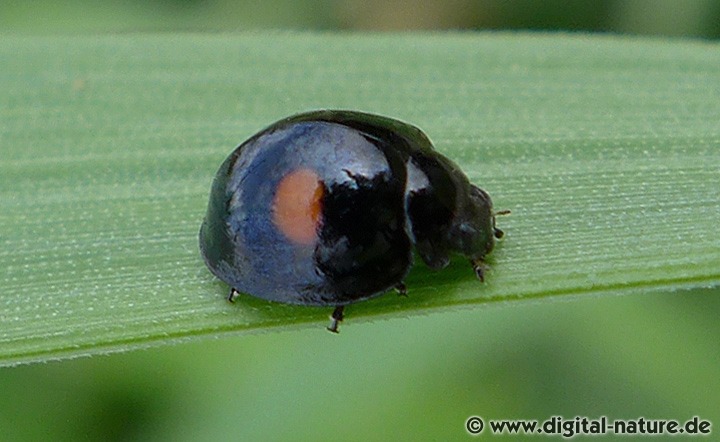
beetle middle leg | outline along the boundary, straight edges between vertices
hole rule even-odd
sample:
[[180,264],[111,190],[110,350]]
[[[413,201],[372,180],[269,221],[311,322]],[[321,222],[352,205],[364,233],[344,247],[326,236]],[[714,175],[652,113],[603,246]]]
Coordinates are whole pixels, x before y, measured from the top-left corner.
[[480,259],[474,259],[470,261],[470,262],[475,273],[477,278],[482,282],[484,282],[485,271],[487,270],[487,265],[483,259],[479,258]]

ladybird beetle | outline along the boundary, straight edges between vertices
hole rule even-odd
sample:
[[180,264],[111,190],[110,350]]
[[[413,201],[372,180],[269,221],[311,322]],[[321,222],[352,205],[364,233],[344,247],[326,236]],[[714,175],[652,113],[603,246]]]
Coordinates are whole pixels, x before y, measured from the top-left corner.
[[471,183],[457,165],[436,151],[425,134],[418,128],[395,119],[353,111],[322,110],[295,115],[272,124],[237,147],[219,168],[212,186],[208,208],[199,236],[201,253],[209,270],[230,286],[230,302],[239,292],[281,303],[335,307],[328,330],[336,333],[346,305],[377,296],[393,288],[405,294],[404,280],[413,262],[413,249],[431,269],[440,269],[448,265],[451,254],[461,254],[468,258],[478,278],[484,280],[484,258],[504,232],[495,227],[495,215],[489,194]]

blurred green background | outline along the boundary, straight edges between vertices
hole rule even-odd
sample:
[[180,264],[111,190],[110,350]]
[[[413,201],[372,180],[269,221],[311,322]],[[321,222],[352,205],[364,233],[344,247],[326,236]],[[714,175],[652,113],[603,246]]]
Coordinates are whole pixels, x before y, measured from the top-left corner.
[[260,29],[375,30],[462,29],[522,29],[614,32],[619,33],[716,38],[720,36],[720,2],[716,0],[542,0],[449,0],[433,1],[399,0],[278,0],[261,2],[246,0],[68,0],[62,2],[5,0],[0,3],[0,31],[10,31],[35,33],[62,32],[213,31]]
[[[409,439],[434,440],[470,439],[463,428],[466,417],[546,419],[554,415],[623,418],[640,417],[687,419],[695,415],[720,423],[719,289],[706,290],[620,298],[594,298],[486,308],[346,326],[338,337],[317,329],[185,343],[130,353],[2,369],[0,373],[0,440],[328,440]],[[720,37],[720,2],[711,0],[561,1],[493,1],[449,0],[439,2],[327,0],[257,2],[220,0],[5,1],[0,4],[0,33],[49,33],[225,31],[276,29],[363,30],[446,29],[528,29],[589,31],[710,38]]]

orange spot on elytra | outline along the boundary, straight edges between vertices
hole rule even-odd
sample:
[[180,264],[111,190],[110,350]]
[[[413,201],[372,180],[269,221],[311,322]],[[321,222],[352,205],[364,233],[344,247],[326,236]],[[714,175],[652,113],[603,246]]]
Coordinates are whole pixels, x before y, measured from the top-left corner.
[[322,198],[324,191],[321,181],[315,172],[309,169],[298,169],[286,175],[278,184],[273,203],[273,222],[280,231],[293,242],[303,245],[309,245],[314,243],[317,237],[317,231],[321,222],[322,208]]

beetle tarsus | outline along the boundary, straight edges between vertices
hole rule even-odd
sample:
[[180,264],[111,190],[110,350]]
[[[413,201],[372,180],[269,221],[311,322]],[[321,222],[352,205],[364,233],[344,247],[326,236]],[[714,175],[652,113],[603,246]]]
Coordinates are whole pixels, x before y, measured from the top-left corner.
[[396,284],[394,288],[397,292],[399,296],[405,297],[409,296],[407,294],[407,288],[404,282],[399,282],[401,283]]
[[474,271],[477,277],[481,282],[485,282],[484,278],[486,269],[487,269],[487,265],[485,263],[482,259],[474,259],[476,260],[471,260],[471,264]]
[[233,288],[230,288],[230,289],[229,293],[227,297],[227,301],[231,303],[235,302],[235,300],[239,297],[240,293],[240,292]]
[[344,316],[343,312],[344,310],[344,306],[337,306],[330,317],[331,323],[327,330],[333,333],[339,333],[338,329],[339,323],[343,320]]

